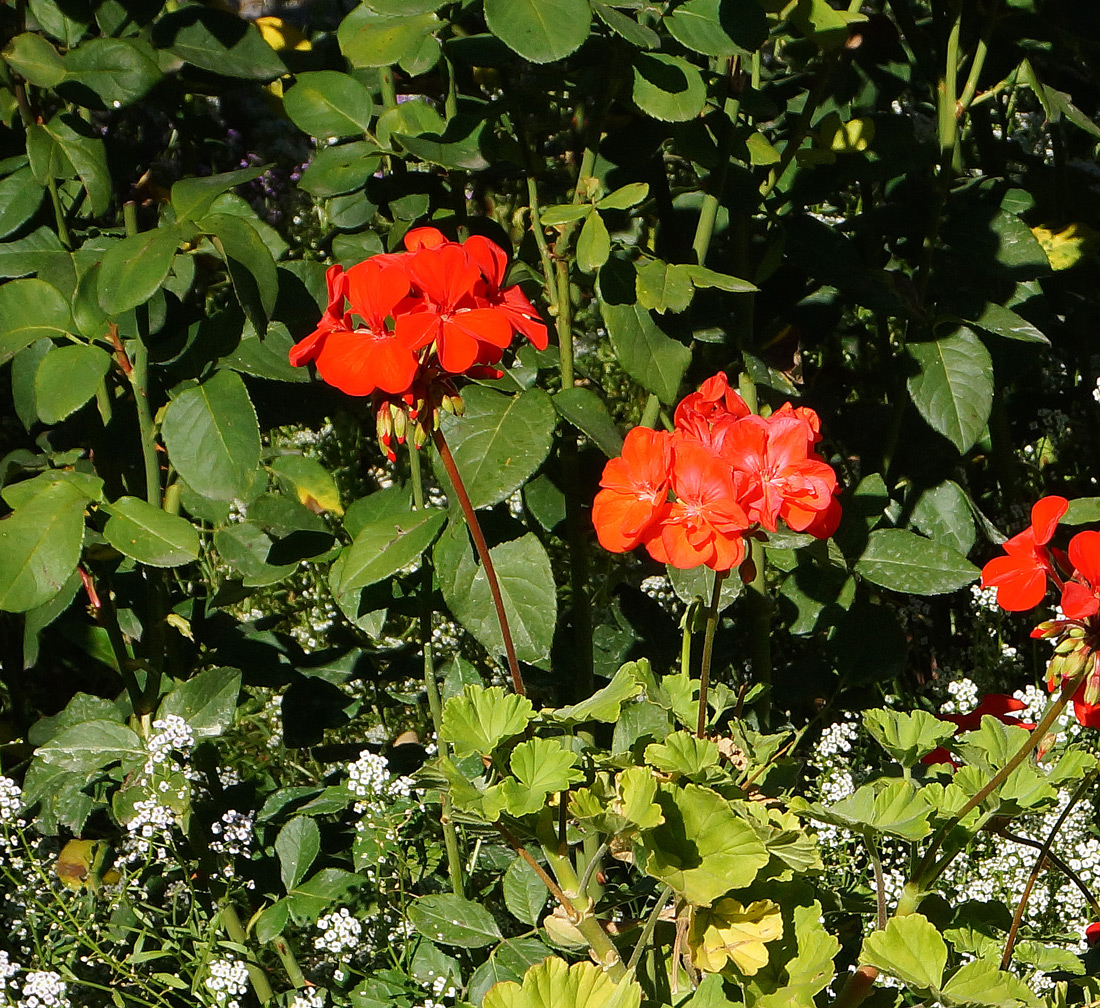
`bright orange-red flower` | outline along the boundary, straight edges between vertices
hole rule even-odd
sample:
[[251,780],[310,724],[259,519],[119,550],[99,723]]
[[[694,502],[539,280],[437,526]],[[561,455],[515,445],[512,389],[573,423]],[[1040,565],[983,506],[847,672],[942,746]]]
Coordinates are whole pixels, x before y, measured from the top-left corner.
[[643,540],[654,558],[678,568],[691,568],[701,565],[724,571],[740,564],[746,554],[742,534],[752,523],[737,500],[740,477],[724,460],[706,447],[687,437],[680,436],[675,440],[671,482],[675,499],[666,514]]
[[672,451],[672,435],[637,426],[626,435],[620,457],[608,461],[600,483],[603,488],[595,497],[592,515],[598,538],[602,546],[611,552],[627,552],[639,545],[651,524],[667,509]]
[[1032,509],[1030,526],[1004,543],[1006,555],[990,560],[982,570],[981,581],[982,587],[997,587],[997,603],[1007,611],[1025,611],[1038,606],[1046,592],[1048,575],[1060,584],[1047,546],[1057,526],[1059,520],[1068,508],[1068,500],[1059,496],[1047,496],[1036,502]]
[[1076,620],[1086,619],[1100,612],[1100,531],[1086,531],[1077,534],[1069,542],[1068,555],[1074,569],[1073,577],[1063,584],[1061,604],[1065,617]]

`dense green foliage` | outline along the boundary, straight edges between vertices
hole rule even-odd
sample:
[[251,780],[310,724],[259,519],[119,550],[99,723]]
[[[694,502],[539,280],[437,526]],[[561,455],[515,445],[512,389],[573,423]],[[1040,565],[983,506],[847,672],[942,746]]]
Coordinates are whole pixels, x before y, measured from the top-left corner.
[[[961,863],[978,877],[1006,830],[1051,854],[1089,891],[1067,848],[1093,841],[1090,815],[1070,845],[1064,818],[1091,805],[1096,744],[1088,728],[1048,739],[990,718],[954,745],[958,771],[919,762],[955,732],[936,716],[947,678],[1006,692],[1038,684],[1049,652],[1024,619],[991,614],[969,591],[985,562],[1043,492],[1074,498],[1065,526],[1100,520],[1097,319],[1100,12],[1069,0],[669,0],[382,0],[303,4],[276,17],[179,0],[18,0],[0,7],[0,498],[0,837],[4,842],[0,1004],[29,1005],[37,979],[74,1005],[277,1005],[716,1006],[1085,1004],[1097,991],[1074,952],[1084,918],[1059,919],[1057,899],[1029,913],[1030,883],[969,892]],[[451,483],[431,446],[386,464],[367,402],[338,394],[286,358],[326,308],[325,268],[401,248],[406,231],[429,223],[455,238],[484,233],[511,253],[508,283],[521,285],[555,331],[549,349],[508,352],[505,376],[465,387],[465,414],[441,422],[489,542],[528,696],[506,689],[501,626]],[[844,485],[842,526],[828,542],[785,531],[752,542],[750,564],[713,593],[714,575],[601,550],[588,517],[603,466],[631,426],[668,427],[680,397],[722,368],[759,413],[791,401],[821,416],[824,453]],[[864,734],[839,791],[821,754],[844,712],[862,712]],[[700,698],[698,632],[711,685]]]

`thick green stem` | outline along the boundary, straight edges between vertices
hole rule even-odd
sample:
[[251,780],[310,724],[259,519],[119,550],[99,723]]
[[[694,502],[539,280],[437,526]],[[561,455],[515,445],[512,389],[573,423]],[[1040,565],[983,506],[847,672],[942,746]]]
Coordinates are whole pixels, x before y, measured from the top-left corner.
[[957,107],[957,83],[959,48],[959,40],[962,14],[960,9],[953,22],[947,42],[944,71],[937,88],[938,132],[941,153],[946,164],[952,161],[957,139],[958,128]]
[[656,395],[651,393],[648,397],[639,425],[651,429],[655,429],[657,425],[660,414],[661,406],[660,400]]
[[[442,704],[435,671],[432,649],[432,611],[433,573],[431,565],[425,557],[422,569],[420,620],[420,634],[423,657],[423,674],[430,715],[441,757],[447,758],[450,754],[449,745],[442,737]],[[453,893],[465,897],[465,889],[457,831],[453,819],[453,803],[448,790],[441,790],[441,823],[449,877]],[[411,482],[414,508],[423,509],[425,505],[419,451],[410,445],[409,449]]]
[[289,939],[284,936],[280,936],[274,939],[271,943],[285,970],[290,981],[296,989],[303,989],[309,985],[298,963]]
[[[230,940],[239,945],[247,948],[248,942],[246,933],[231,901],[226,897],[222,902],[220,913],[221,922]],[[245,962],[246,966],[254,992],[261,1003],[266,1004],[274,997],[274,993],[263,970],[257,965],[252,962]]]
[[714,582],[711,599],[707,611],[700,671],[700,687],[698,704],[697,737],[701,739],[706,736],[707,716],[707,702],[714,641],[719,616],[722,585],[729,573],[728,569],[714,572]]
[[395,85],[392,67],[388,66],[383,66],[378,70],[381,95],[383,105],[386,110],[392,109],[397,107]]
[[525,695],[525,688],[519,666],[498,580],[488,546],[479,522],[452,454],[441,429],[433,431],[433,440],[458,500],[479,557],[491,594],[501,630],[508,667],[516,694]]

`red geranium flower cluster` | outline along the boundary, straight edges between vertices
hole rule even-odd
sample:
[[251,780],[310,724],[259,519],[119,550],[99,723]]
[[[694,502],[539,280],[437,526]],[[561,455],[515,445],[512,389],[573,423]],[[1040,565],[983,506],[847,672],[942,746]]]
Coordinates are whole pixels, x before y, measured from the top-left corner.
[[313,360],[322,379],[352,396],[377,396],[380,440],[392,461],[392,435],[404,442],[407,421],[420,431],[417,444],[425,437],[424,423],[436,420],[423,413],[435,411],[455,393],[454,378],[500,376],[495,368],[516,332],[524,334],[539,350],[547,348],[547,328],[518,286],[503,287],[508,260],[506,252],[484,236],[475,235],[460,243],[448,240],[434,227],[413,228],[405,236],[405,252],[379,254],[346,270],[336,264],[327,271],[329,303],[315,331],[290,350],[290,363],[298,367]]
[[703,565],[722,572],[740,564],[745,557],[744,534],[757,527],[775,533],[781,520],[791,529],[825,539],[834,532],[840,520],[836,474],[814,449],[821,436],[818,417],[812,410],[785,404],[767,417],[753,415],[742,398],[729,387],[725,373],[719,372],[678,404],[672,433],[637,427],[627,434],[621,456],[607,462],[593,508],[593,519],[600,543],[611,552],[626,552],[642,544],[655,559],[683,569]]
[[1004,543],[1005,555],[990,560],[981,571],[982,587],[996,587],[998,604],[1007,611],[1022,612],[1040,605],[1051,582],[1060,593],[1061,618],[1044,622],[1033,630],[1031,636],[1054,640],[1055,654],[1048,667],[1047,686],[1053,690],[1059,681],[1078,677],[1084,668],[1088,671],[1073,697],[1074,712],[1081,725],[1100,728],[1100,670],[1096,651],[1100,636],[1100,531],[1079,532],[1069,541],[1068,552],[1049,546],[1060,519],[1066,512],[1070,503],[1061,496],[1047,496],[1036,502],[1031,511],[1031,525]]
[[[983,696],[978,706],[974,710],[964,714],[938,714],[940,720],[952,723],[956,726],[955,736],[981,728],[982,716],[991,716],[1005,724],[1033,730],[1037,725],[1019,719],[1019,713],[1026,708],[1026,704],[1017,698],[1001,694],[988,694]],[[960,765],[946,748],[940,747],[921,758],[924,764],[948,763],[954,766]]]

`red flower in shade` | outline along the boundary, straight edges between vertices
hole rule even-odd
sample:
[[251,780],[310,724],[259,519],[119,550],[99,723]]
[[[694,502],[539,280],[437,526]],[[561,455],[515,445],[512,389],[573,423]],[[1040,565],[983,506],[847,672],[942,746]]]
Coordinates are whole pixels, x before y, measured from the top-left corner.
[[[993,716],[1004,724],[1032,730],[1036,727],[1034,723],[1020,721],[1018,713],[1026,708],[1026,704],[1017,698],[1000,694],[988,694],[983,696],[978,706],[973,710],[964,714],[938,715],[939,719],[956,725],[955,735],[980,729],[982,716]],[[948,750],[942,747],[934,750],[922,758],[924,764],[950,763],[955,766],[959,765]]]
[[1074,569],[1073,577],[1063,585],[1061,603],[1064,615],[1071,620],[1081,620],[1096,615],[1100,610],[1100,545],[1100,532],[1088,531],[1076,534],[1070,541],[1068,555]]
[[1100,943],[1100,922],[1093,922],[1088,925],[1085,931],[1085,938],[1090,947]]
[[1068,509],[1068,500],[1059,496],[1047,496],[1036,502],[1031,511],[1031,526],[1003,543],[1007,555],[991,559],[982,569],[981,582],[983,587],[997,587],[997,603],[1006,611],[1026,611],[1038,605],[1045,594],[1048,574],[1060,584],[1047,546],[1061,517]]
[[629,432],[624,441],[621,457],[609,460],[600,483],[603,488],[595,497],[592,515],[598,538],[603,547],[612,552],[626,552],[638,546],[648,528],[667,507],[672,451],[672,435],[637,426]]
[[675,443],[671,482],[676,499],[665,515],[644,540],[653,558],[679,568],[690,568],[705,564],[715,570],[727,570],[744,560],[745,550],[742,533],[751,523],[738,501],[738,476],[723,459],[698,442],[681,436]]

